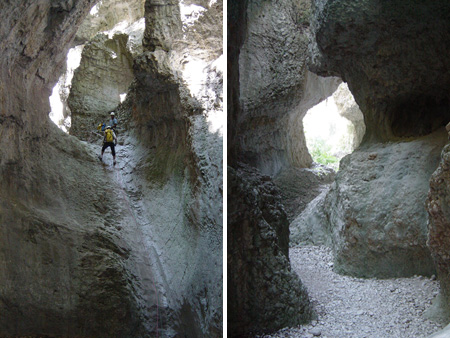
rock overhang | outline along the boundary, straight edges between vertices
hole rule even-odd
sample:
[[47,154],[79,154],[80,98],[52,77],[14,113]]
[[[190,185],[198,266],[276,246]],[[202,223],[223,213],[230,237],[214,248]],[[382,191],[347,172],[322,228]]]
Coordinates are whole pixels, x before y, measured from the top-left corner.
[[313,37],[310,47],[311,54],[310,65],[311,69],[318,74],[340,76],[349,86],[364,114],[368,128],[366,140],[379,140],[384,141],[404,137],[414,137],[429,134],[450,120],[449,107],[450,63],[450,59],[445,57],[450,50],[450,41],[447,37],[450,31],[450,4],[445,1],[435,1],[431,3],[424,1],[405,2],[401,1],[367,1],[363,3],[344,0],[340,1],[314,1]]

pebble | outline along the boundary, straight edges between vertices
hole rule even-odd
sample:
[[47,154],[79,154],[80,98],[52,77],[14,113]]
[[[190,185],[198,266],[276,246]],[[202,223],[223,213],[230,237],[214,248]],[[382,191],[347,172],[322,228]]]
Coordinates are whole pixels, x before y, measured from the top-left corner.
[[311,330],[310,329],[310,334],[311,334],[316,337],[321,336],[321,330],[316,328],[315,328]]

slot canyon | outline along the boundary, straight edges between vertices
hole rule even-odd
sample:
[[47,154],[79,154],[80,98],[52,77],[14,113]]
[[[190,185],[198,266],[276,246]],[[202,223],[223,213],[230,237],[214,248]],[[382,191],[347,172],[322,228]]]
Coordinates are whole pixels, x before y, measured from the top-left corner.
[[[227,9],[228,75],[227,107],[228,197],[227,259],[228,265],[228,331],[230,337],[390,337],[449,337],[450,278],[449,239],[449,187],[450,149],[446,127],[450,120],[450,4],[446,1],[397,1],[303,0],[299,1],[229,0]],[[314,163],[306,144],[303,120],[308,110],[332,95],[345,115],[358,109],[363,117],[353,119],[355,146],[350,153],[342,158],[337,173]],[[343,83],[352,94],[338,94]]]
[[[1,53],[0,112],[0,337],[222,337],[222,225],[223,93],[223,4],[221,0],[186,1],[182,0],[7,0],[0,3],[0,49]],[[113,110],[118,121],[115,164],[109,148],[99,162],[103,136],[96,126],[107,121]]]

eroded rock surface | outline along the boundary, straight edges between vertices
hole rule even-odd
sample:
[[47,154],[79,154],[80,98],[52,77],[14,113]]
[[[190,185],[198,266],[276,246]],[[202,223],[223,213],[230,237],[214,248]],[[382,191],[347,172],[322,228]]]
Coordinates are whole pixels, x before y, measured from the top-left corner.
[[297,325],[305,322],[311,318],[312,312],[307,293],[297,276],[291,270],[288,255],[288,239],[289,233],[287,217],[281,203],[279,191],[268,176],[262,176],[257,170],[244,166],[237,169],[228,168],[228,188],[234,192],[233,198],[228,198],[228,207],[230,211],[228,218],[228,278],[228,287],[229,331],[231,336],[252,332],[273,331],[281,327]]
[[[201,101],[191,90],[184,76],[182,59],[189,41],[182,43],[176,39],[184,39],[178,2],[147,1],[146,6],[146,19],[147,25],[143,40],[144,53],[136,58],[133,67],[135,81],[128,92],[127,99],[117,110],[125,129],[125,147],[130,148],[129,159],[125,158],[124,169],[131,180],[127,183],[136,195],[153,196],[138,203],[142,211],[144,238],[153,243],[163,270],[161,280],[164,286],[164,295],[170,315],[165,325],[174,330],[175,335],[182,333],[194,337],[220,336],[222,332],[222,192],[220,188],[222,180],[222,136],[219,131],[212,132],[208,123],[208,114],[220,112],[222,96],[221,79],[223,75],[217,68],[206,66],[202,71],[204,78],[199,75],[197,85],[204,88]],[[214,6],[210,15],[221,15]],[[212,99],[216,104],[210,105]]]
[[[122,207],[114,198],[117,191],[110,186],[96,160],[88,148],[77,140],[59,131],[48,119],[49,106],[48,99],[52,87],[56,83],[72,39],[83,18],[93,5],[94,1],[21,1],[1,4],[1,70],[2,74],[0,120],[0,230],[1,234],[0,249],[2,295],[0,329],[0,336],[23,336],[35,333],[60,336],[95,336],[99,337],[145,335],[146,329],[138,300],[141,295],[133,293],[140,274],[135,268],[138,264],[128,244],[122,241],[119,231]],[[155,295],[151,292],[147,296],[151,298]]]
[[325,206],[325,200],[329,191],[330,185],[323,187],[323,189],[306,207],[303,211],[294,218],[290,224],[290,246],[294,247],[305,244],[324,245],[331,246],[331,239]]
[[274,183],[280,188],[283,204],[286,210],[288,216],[288,220],[291,221],[301,213],[308,205],[315,198],[334,181],[335,175],[334,170],[317,164],[315,167],[309,168],[292,168],[284,170],[274,178]]
[[[311,158],[307,152],[302,129],[301,118],[307,109],[320,101],[320,96],[334,87],[328,95],[337,87],[339,80],[323,83],[313,74],[307,73],[304,56],[307,48],[306,37],[307,24],[297,20],[297,14],[301,15],[309,7],[307,2],[295,2],[280,3],[260,1],[228,1],[228,162],[230,166],[228,178],[228,329],[231,337],[262,331],[272,331],[287,325],[294,325],[309,320],[311,313],[308,297],[296,276],[292,274],[286,254],[289,234],[286,216],[271,178],[264,175],[274,175],[293,166],[301,167],[311,163]],[[308,81],[315,85],[321,94],[305,93],[303,86]],[[300,106],[304,97],[304,110]],[[281,225],[283,231],[276,230]],[[287,67],[280,65],[281,60]]]
[[450,59],[442,56],[448,54],[450,44],[446,36],[450,29],[450,4],[445,0],[429,2],[418,1],[414,2],[393,1],[385,2],[374,1],[356,2],[349,0],[330,1],[326,0],[315,0],[313,4],[313,13],[312,30],[314,37],[310,52],[312,70],[318,74],[340,76],[348,85],[365,116],[367,130],[366,140],[387,140],[398,137],[410,137],[428,134],[446,124],[450,119],[448,87],[450,83],[449,67]]
[[448,231],[450,226],[449,217],[449,192],[448,183],[450,180],[450,169],[449,165],[450,157],[450,146],[446,145],[442,151],[442,157],[439,166],[432,176],[430,182],[430,188],[426,204],[427,210],[429,214],[428,235],[428,245],[432,253],[437,269],[439,279],[441,284],[442,302],[443,307],[448,316],[450,308],[450,281],[448,277],[450,269],[449,244]]
[[70,131],[71,135],[74,135],[81,139],[86,140],[91,139],[91,132],[96,130],[97,124],[106,122],[109,118],[109,112],[114,110],[121,101],[120,95],[125,94],[134,78],[133,69],[133,57],[131,51],[127,48],[127,44],[129,37],[127,34],[116,34],[111,38],[104,34],[99,34],[84,47],[80,65],[76,70],[73,79],[67,103],[71,111],[71,115],[72,121]]
[[415,274],[430,275],[434,273],[434,267],[429,250],[426,244],[427,232],[427,216],[423,206],[428,192],[429,178],[438,164],[441,147],[445,144],[445,133],[438,132],[429,136],[410,141],[371,145],[359,149],[341,161],[341,169],[325,200],[324,207],[328,222],[327,227],[331,235],[337,271],[357,276],[372,277],[389,277],[410,276]]
[[304,137],[302,119],[307,110],[333,93],[339,83],[338,79],[319,79],[316,75],[308,73],[306,64],[308,45],[308,11],[310,4],[306,1],[267,2],[261,1],[249,1],[247,12],[248,20],[247,33],[239,55],[240,89],[240,98],[243,110],[237,126],[239,141],[242,151],[242,161],[255,166],[265,174],[276,175],[281,169],[292,166],[299,167],[309,167],[313,162],[308,152]]
[[[2,296],[0,304],[0,336],[27,336],[31,335],[93,337],[174,337],[182,334],[189,337],[220,337],[222,330],[222,196],[220,192],[222,143],[221,135],[210,132],[201,104],[192,99],[177,71],[170,67],[170,56],[160,52],[142,57],[131,75],[138,78],[130,93],[130,98],[119,110],[124,128],[135,126],[134,131],[121,134],[123,147],[118,147],[118,165],[113,168],[109,152],[104,155],[105,164],[101,165],[96,157],[100,149],[61,132],[48,119],[48,96],[62,71],[67,51],[82,20],[94,5],[93,1],[23,1],[13,4],[1,4],[1,68],[3,82],[0,86],[1,109],[0,114],[0,253]],[[147,1],[148,20],[156,20],[163,27],[166,21],[180,22],[176,4]],[[154,85],[160,91],[153,96],[147,96],[145,83]],[[216,91],[213,96],[220,102],[221,95]]]
[[144,17],[144,10],[145,0],[101,0],[96,3],[87,16],[78,30],[74,40],[75,45],[85,44],[94,38],[97,33],[112,30],[115,26],[120,25],[124,27],[139,20]]
[[364,117],[358,105],[355,101],[346,83],[342,83],[338,88],[333,94],[333,97],[337,107],[340,115],[345,118],[351,122],[351,127],[348,131],[349,134],[354,135],[350,145],[351,149],[354,150],[360,145],[365,134],[366,129],[364,121]]
[[[344,0],[340,1],[317,0],[313,2],[312,41],[310,48],[311,70],[320,75],[339,76],[346,82],[363,113],[367,130],[360,149],[342,161],[343,167],[340,171],[336,183],[325,200],[325,208],[335,210],[327,212],[336,258],[337,266],[340,271],[357,275],[383,276],[397,274],[430,273],[432,264],[425,246],[426,232],[424,225],[426,218],[422,209],[427,183],[436,161],[436,156],[445,142],[444,136],[437,136],[450,118],[448,87],[450,80],[447,70],[449,59],[441,57],[450,47],[449,41],[443,37],[450,31],[449,21],[450,5],[445,1],[404,3],[400,1],[385,3],[370,1],[359,3]],[[386,265],[386,261],[396,266],[396,273]],[[403,186],[396,188],[400,182]]]

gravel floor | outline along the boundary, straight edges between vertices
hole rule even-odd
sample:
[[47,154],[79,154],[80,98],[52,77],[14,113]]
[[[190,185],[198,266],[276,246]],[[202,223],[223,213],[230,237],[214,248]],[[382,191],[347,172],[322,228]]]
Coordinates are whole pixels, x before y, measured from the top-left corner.
[[292,266],[308,289],[311,298],[318,316],[317,320],[306,326],[283,329],[272,335],[264,335],[260,337],[291,337],[354,338],[416,338],[427,337],[439,330],[442,326],[425,318],[423,314],[439,291],[439,282],[424,277],[402,278],[378,280],[374,279],[362,279],[339,275],[333,272],[332,254],[329,249],[324,247],[307,246],[289,250]]

